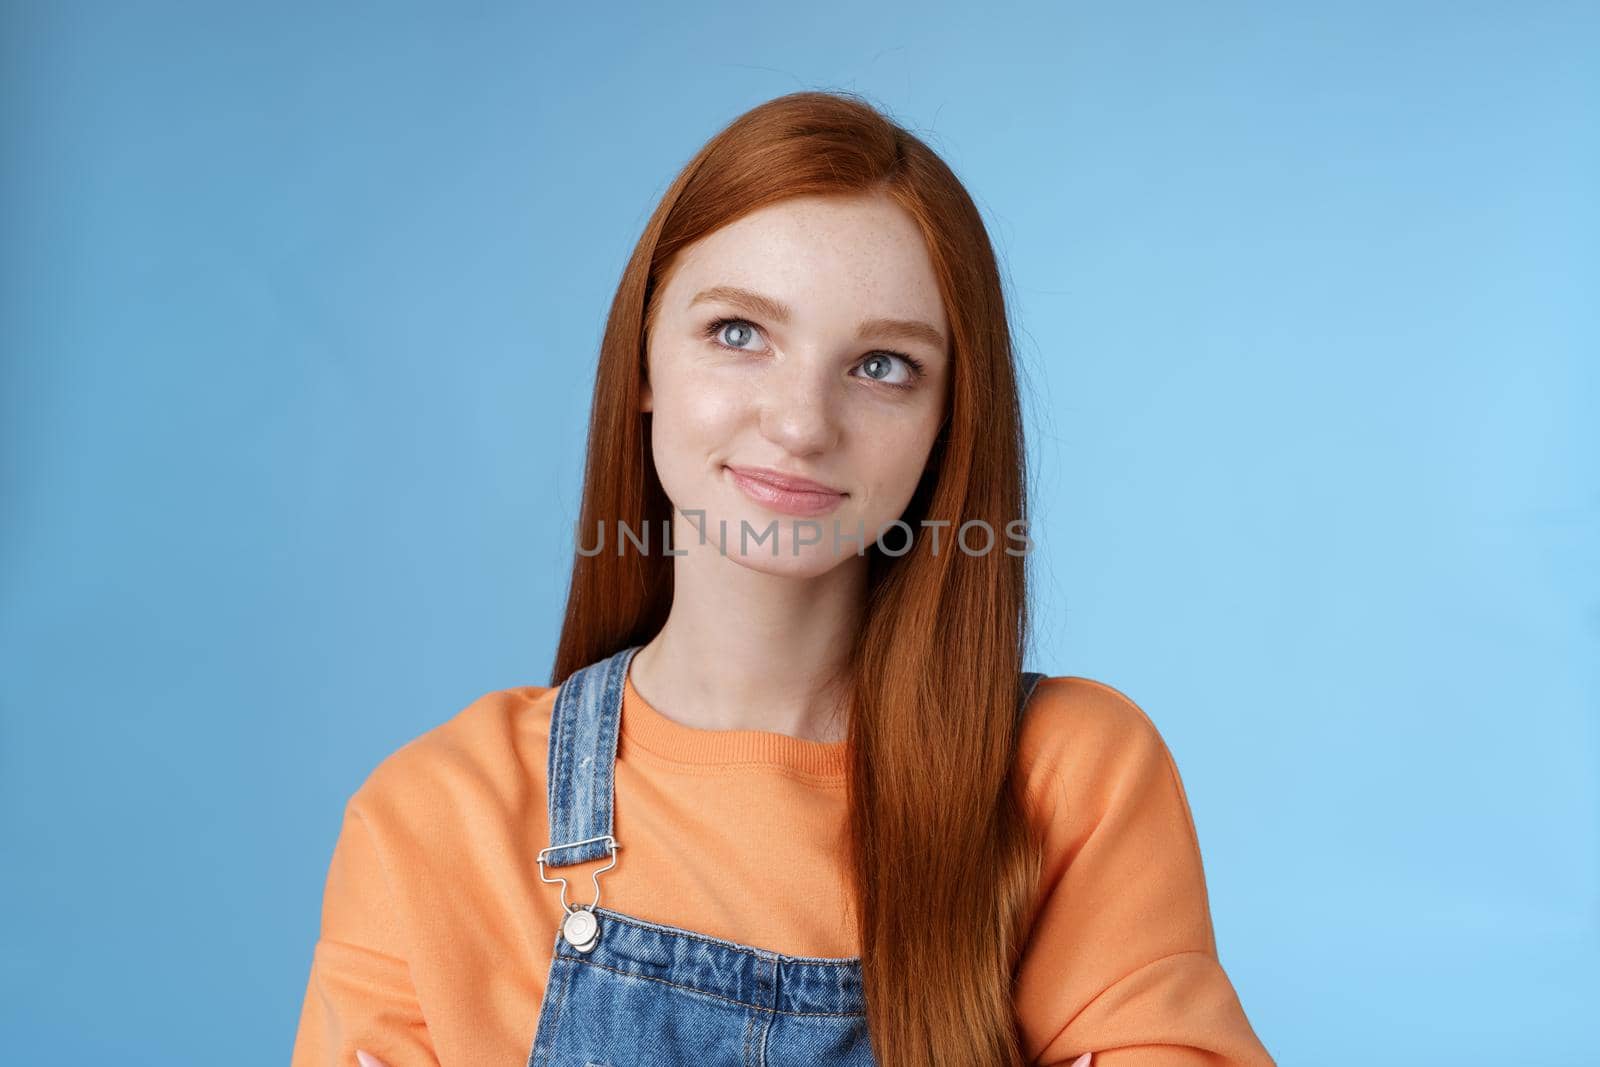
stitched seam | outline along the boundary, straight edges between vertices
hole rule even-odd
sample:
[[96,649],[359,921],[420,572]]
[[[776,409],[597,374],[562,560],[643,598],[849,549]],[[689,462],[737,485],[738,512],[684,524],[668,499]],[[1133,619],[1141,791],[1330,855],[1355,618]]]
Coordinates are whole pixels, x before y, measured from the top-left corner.
[[805,784],[824,788],[843,789],[848,785],[848,772],[842,775],[816,775],[776,763],[758,760],[737,760],[707,764],[678,760],[653,750],[630,734],[623,734],[620,740],[619,752],[624,747],[629,757],[642,757],[646,760],[685,775],[712,776],[729,771],[758,771],[779,776]]
[[[557,1026],[563,1001],[574,976],[574,968],[563,968],[563,974],[551,1012],[550,1021],[549,1042],[553,1042],[557,1035]],[[548,1063],[552,1048],[548,1041],[544,1050],[543,1062]],[[562,957],[557,953],[552,963],[551,974],[555,972],[554,962]],[[536,1032],[536,1043],[538,1034],[544,1030],[542,1017],[541,1022]]]
[[[597,714],[592,722],[594,746],[591,751],[590,778],[591,813],[604,809],[607,817],[603,820],[595,820],[594,829],[606,834],[612,834],[614,830],[614,784],[610,776],[614,763],[614,752],[606,751],[607,722],[612,713],[610,707],[617,663],[616,654],[606,661],[605,672],[598,682]],[[615,698],[620,701],[620,687]]]
[[[558,832],[565,836],[565,828],[558,825],[561,821],[560,816],[568,807],[562,794],[565,781],[565,757],[567,750],[567,732],[572,716],[570,712],[571,704],[581,696],[582,677],[569,676],[562,686],[570,682],[572,689],[566,694],[568,705],[562,708],[558,718],[552,711],[553,720],[549,738],[550,752],[548,771],[547,794],[549,801],[550,845],[560,844],[554,838]],[[561,687],[558,687],[554,708],[563,705]]]
[[684,938],[765,960],[775,956],[786,962],[798,962],[806,966],[855,967],[860,963],[861,957],[857,956],[843,958],[792,956],[780,953],[769,953],[749,947],[699,934],[692,931],[649,924],[622,913],[596,907],[596,911],[604,913],[614,921],[643,930]]
[[706,997],[773,1015],[812,1017],[863,1017],[865,1012],[822,1012],[788,1011],[745,1002],[691,986],[652,976],[624,970],[591,960],[578,960],[568,956],[563,958],[582,965],[597,967],[621,975],[654,982],[681,990],[687,993]]
[[761,1030],[758,1047],[758,1067],[767,1067],[767,1043],[773,1022],[773,1016],[768,1016]]

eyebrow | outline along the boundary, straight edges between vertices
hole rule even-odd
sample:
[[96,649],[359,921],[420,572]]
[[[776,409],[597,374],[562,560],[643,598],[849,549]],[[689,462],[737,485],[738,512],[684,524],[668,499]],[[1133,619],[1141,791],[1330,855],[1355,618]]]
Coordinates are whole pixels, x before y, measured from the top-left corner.
[[[689,303],[689,308],[704,302],[722,302],[734,305],[760,317],[786,324],[792,317],[792,310],[783,302],[754,291],[734,286],[720,285],[701,290]],[[857,338],[863,340],[869,337],[891,337],[923,343],[942,351],[947,343],[942,333],[927,323],[917,320],[880,317],[862,321],[858,326]]]

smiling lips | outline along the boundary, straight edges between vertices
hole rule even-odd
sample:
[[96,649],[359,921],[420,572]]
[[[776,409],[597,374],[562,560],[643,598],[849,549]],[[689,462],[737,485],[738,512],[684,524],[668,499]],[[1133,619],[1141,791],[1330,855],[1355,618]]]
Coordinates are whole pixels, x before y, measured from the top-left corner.
[[727,469],[738,488],[751,500],[774,511],[801,516],[821,515],[836,509],[847,495],[843,492],[810,480],[767,468],[753,467],[737,467],[729,465]]

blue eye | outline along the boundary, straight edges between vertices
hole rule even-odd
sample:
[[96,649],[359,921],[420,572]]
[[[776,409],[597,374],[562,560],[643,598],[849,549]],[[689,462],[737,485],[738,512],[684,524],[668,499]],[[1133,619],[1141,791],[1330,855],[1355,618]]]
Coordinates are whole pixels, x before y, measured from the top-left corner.
[[[869,370],[866,376],[871,380],[904,388],[910,387],[921,375],[920,365],[910,358],[896,353],[878,352],[867,357],[860,366],[864,369],[875,367],[882,369],[876,372]],[[901,378],[891,380],[890,376],[894,374],[896,369],[894,363],[897,359],[904,368]]]
[[[860,364],[859,368],[880,368],[865,375],[866,380],[897,389],[912,389],[924,377],[925,369],[922,361],[903,353],[885,350],[871,352]],[[720,347],[737,352],[753,352],[761,350],[742,347],[745,343],[759,335],[759,327],[749,320],[737,317],[721,317],[710,322],[703,331],[704,336]],[[899,378],[891,378],[895,370],[893,361],[898,361],[905,369]],[[738,327],[727,335],[723,332],[729,327]],[[731,334],[732,342],[723,338]]]
[[730,318],[719,318],[709,324],[705,332],[708,337],[723,347],[739,351],[753,351],[743,346],[743,342],[735,340],[732,344],[723,339],[723,330],[732,325],[740,328],[732,332],[736,338],[742,335],[745,342],[757,335],[757,327],[746,319]]

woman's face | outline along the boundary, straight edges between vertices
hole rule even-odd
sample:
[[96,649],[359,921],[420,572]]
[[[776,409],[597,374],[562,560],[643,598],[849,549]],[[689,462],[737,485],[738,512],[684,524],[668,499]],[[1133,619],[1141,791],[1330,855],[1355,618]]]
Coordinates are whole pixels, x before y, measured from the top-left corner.
[[[652,413],[652,442],[658,477],[681,517],[674,521],[675,551],[711,551],[763,572],[802,577],[818,575],[865,550],[887,525],[902,515],[916,489],[943,417],[948,365],[948,327],[930,258],[914,219],[885,195],[794,198],[754,211],[682,251],[670,273],[648,341],[648,377],[641,408]],[[769,483],[784,476],[818,482],[826,492],[802,492]],[[903,529],[884,534],[884,545],[897,553],[906,543]]]

